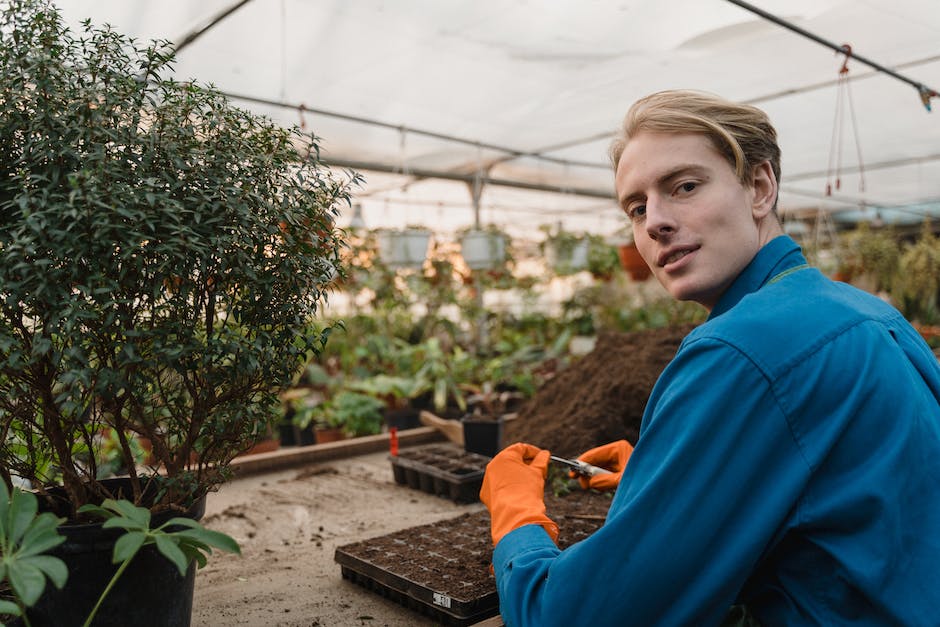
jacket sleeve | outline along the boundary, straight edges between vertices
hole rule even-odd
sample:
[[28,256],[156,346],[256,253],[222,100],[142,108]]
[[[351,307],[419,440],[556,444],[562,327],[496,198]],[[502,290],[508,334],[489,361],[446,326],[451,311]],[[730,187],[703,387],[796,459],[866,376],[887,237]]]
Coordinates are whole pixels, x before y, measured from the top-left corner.
[[781,524],[792,512],[810,473],[762,370],[738,350],[715,340],[703,339],[687,344],[661,376],[649,400],[641,436],[626,469],[603,527],[586,539],[560,552],[538,527],[526,526],[507,534],[494,551],[494,566],[503,620],[512,627],[587,624],[593,625],[720,624],[755,564],[781,530]]

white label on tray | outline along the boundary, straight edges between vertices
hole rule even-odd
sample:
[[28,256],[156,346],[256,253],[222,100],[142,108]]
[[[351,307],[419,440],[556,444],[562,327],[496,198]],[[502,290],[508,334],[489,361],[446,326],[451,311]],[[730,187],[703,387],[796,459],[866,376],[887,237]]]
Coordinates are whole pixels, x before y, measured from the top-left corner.
[[433,604],[447,608],[451,608],[451,604],[452,600],[449,596],[435,592],[433,595]]

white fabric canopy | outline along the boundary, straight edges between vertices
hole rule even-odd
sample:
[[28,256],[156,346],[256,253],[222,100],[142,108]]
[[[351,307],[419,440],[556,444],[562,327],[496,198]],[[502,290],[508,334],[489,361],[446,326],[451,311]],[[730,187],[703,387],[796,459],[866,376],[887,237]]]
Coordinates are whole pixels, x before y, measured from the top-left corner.
[[[625,224],[613,200],[612,174],[605,157],[610,136],[636,98],[667,87],[703,89],[763,107],[777,126],[784,156],[780,209],[785,215],[820,208],[852,219],[905,217],[918,221],[923,213],[940,213],[940,110],[927,112],[915,88],[853,59],[848,62],[852,108],[844,107],[841,141],[834,141],[838,75],[845,55],[724,0],[249,0],[178,52],[176,78],[214,84],[238,105],[268,115],[284,125],[301,123],[321,137],[324,159],[357,167],[367,180],[356,196],[368,227],[422,224],[449,231],[479,222],[500,224],[515,234],[535,234],[539,225],[562,223],[569,230],[611,233]],[[850,44],[855,53],[933,89],[940,89],[940,2],[935,0],[754,0],[752,4],[834,44]],[[179,42],[236,3],[231,0],[57,0],[70,25],[86,17],[144,41],[153,38]],[[483,186],[477,214],[467,179],[485,169],[490,182]],[[826,196],[826,184],[836,163],[841,164],[840,189]],[[525,189],[541,185],[561,190],[555,193]],[[859,174],[859,153],[864,170],[864,189]]]

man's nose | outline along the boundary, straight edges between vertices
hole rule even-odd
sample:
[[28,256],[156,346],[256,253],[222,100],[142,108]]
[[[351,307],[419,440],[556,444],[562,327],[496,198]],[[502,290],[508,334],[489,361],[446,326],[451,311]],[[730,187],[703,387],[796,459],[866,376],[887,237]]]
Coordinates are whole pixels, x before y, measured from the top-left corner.
[[646,229],[650,237],[655,240],[676,231],[676,221],[668,202],[657,195],[651,195],[646,200]]

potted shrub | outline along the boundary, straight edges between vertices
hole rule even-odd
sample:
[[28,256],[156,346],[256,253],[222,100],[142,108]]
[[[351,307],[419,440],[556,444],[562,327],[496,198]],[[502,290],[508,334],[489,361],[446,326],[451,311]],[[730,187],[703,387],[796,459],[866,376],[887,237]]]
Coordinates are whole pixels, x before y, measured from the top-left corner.
[[[109,29],[96,30],[86,23],[80,36],[67,31],[53,6],[36,0],[15,0],[2,9],[0,66],[0,300],[0,475],[6,485],[26,481],[46,507],[71,524],[94,519],[82,506],[99,506],[117,493],[101,476],[99,432],[112,429],[118,439],[118,453],[128,474],[119,496],[155,514],[187,512],[228,476],[229,461],[267,432],[276,416],[277,395],[310,354],[319,351],[328,333],[311,323],[337,270],[341,240],[333,226],[339,203],[348,202],[350,181],[334,177],[319,165],[314,139],[233,107],[214,90],[165,78],[172,60],[157,44],[142,48]],[[155,464],[144,472],[136,468],[132,439],[149,438]]]

